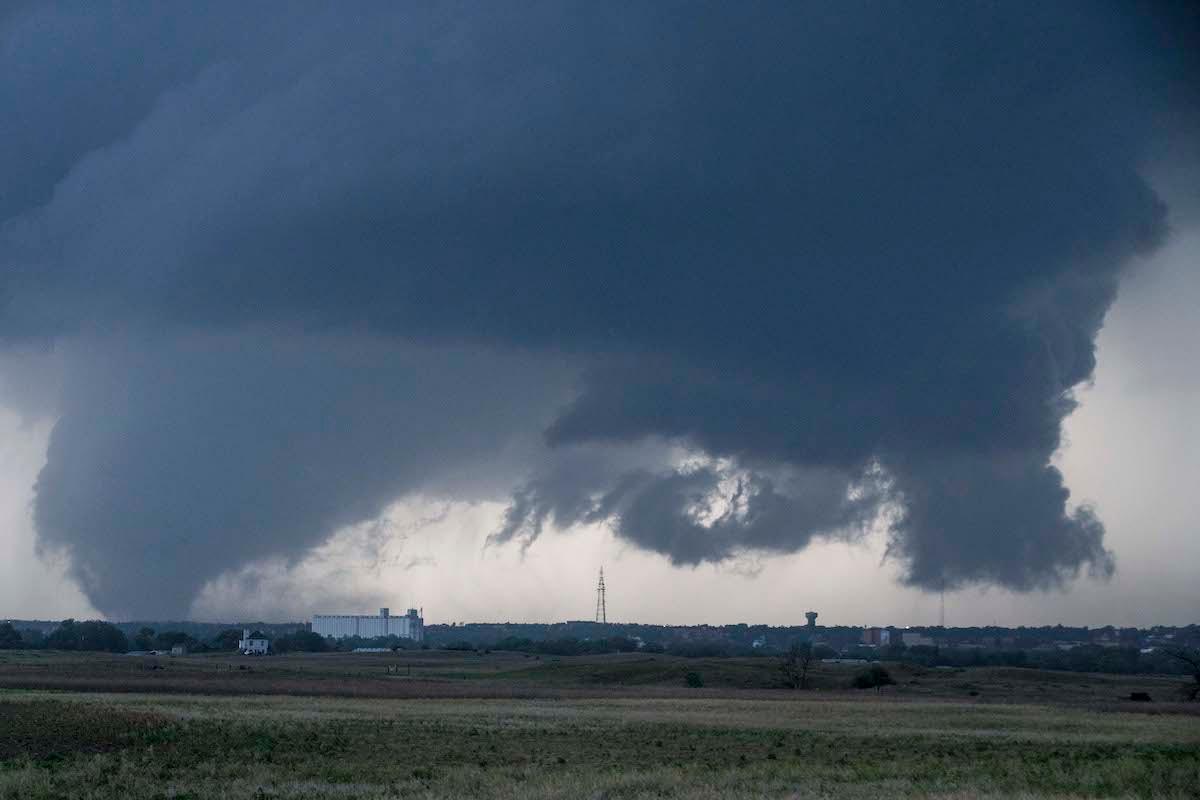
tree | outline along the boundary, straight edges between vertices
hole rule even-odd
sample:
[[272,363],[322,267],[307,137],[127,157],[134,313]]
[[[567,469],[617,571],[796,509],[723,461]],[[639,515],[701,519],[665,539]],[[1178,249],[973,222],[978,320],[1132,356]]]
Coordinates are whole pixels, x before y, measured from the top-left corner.
[[51,649],[68,650],[74,650],[79,649],[79,635],[76,622],[72,617],[62,621],[58,627],[47,637],[47,647]]
[[628,637],[619,635],[608,637],[603,643],[604,650],[608,652],[614,651],[619,652],[633,652],[638,650],[638,645],[634,640]]
[[817,644],[813,646],[813,655],[814,659],[818,660],[830,658],[835,658],[838,654],[836,650],[828,645],[824,644]]
[[295,651],[302,652],[324,652],[330,648],[326,639],[319,634],[304,630],[299,630],[287,635],[277,638],[273,644],[276,651],[281,652]]
[[80,650],[115,652],[113,653],[123,653],[129,650],[128,639],[122,631],[111,623],[95,620],[83,622],[79,627],[81,631]]
[[782,660],[780,667],[784,677],[784,682],[789,688],[798,689],[808,689],[807,677],[809,668],[814,658],[814,649],[811,642],[806,641],[802,643],[794,642]]
[[236,650],[242,635],[241,631],[234,629],[227,629],[220,632],[212,641],[212,645],[213,649],[221,651],[229,651]]
[[11,623],[7,623],[0,624],[0,649],[16,649],[21,647],[22,643],[22,639],[20,634]]
[[68,618],[47,638],[47,646],[52,649],[91,651],[125,652],[129,649],[127,637],[115,626],[110,623],[96,620],[87,621],[80,623]]
[[1169,657],[1185,666],[1186,671],[1190,672],[1193,680],[1180,688],[1186,700],[1193,701],[1200,699],[1200,651],[1185,647],[1164,648],[1164,653]]
[[33,628],[26,628],[21,631],[22,647],[30,649],[39,649],[46,647],[46,636],[41,630]]
[[142,627],[135,636],[133,642],[135,649],[142,650],[148,650],[153,649],[154,645],[155,632],[154,629],[147,627]]

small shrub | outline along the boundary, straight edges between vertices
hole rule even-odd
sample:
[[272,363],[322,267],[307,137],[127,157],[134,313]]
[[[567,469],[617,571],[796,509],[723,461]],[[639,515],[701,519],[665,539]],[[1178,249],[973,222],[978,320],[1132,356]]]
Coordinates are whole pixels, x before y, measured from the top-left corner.
[[700,688],[704,686],[704,684],[701,674],[695,671],[690,671],[686,673],[685,679],[685,683],[688,687],[695,688]]
[[852,687],[860,689],[878,688],[888,685],[893,685],[896,683],[888,671],[882,665],[876,664],[857,674],[852,681]]

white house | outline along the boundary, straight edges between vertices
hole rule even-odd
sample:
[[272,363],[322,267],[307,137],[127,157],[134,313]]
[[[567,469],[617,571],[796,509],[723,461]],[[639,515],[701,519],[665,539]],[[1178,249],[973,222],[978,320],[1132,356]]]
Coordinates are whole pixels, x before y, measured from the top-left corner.
[[269,649],[269,641],[264,634],[258,631],[251,633],[249,629],[243,629],[243,637],[238,643],[238,650],[242,653],[248,655],[265,655]]

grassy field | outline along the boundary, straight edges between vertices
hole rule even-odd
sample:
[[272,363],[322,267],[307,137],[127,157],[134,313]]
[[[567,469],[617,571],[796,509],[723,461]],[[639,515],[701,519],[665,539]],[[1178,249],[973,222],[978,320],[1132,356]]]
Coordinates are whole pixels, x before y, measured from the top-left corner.
[[[901,684],[878,694],[846,689],[850,668],[823,667],[815,678],[820,690],[800,692],[774,688],[778,680],[767,660],[686,660],[629,656],[539,660],[515,654],[320,655],[253,659],[210,656],[155,660],[29,652],[0,657],[0,798],[402,798],[912,797],[1196,797],[1200,791],[1200,713],[1174,702],[1130,703],[1128,691],[1148,691],[1165,701],[1178,681],[1009,670],[894,671]],[[688,689],[681,679],[689,669],[705,674],[705,688]]]

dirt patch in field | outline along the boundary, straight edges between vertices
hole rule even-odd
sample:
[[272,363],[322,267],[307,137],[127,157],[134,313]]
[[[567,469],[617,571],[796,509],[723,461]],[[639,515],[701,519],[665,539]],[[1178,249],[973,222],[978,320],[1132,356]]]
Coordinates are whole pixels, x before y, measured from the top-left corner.
[[100,706],[87,706],[49,701],[15,702],[0,700],[0,761],[24,757],[39,761],[54,759],[77,753],[94,753],[114,750],[129,746],[166,727],[167,721],[155,715]]

